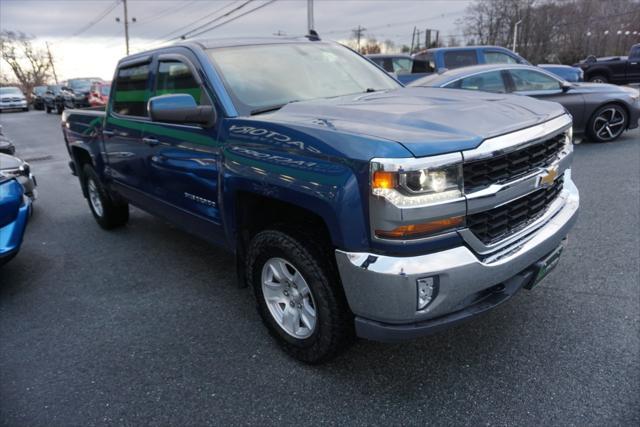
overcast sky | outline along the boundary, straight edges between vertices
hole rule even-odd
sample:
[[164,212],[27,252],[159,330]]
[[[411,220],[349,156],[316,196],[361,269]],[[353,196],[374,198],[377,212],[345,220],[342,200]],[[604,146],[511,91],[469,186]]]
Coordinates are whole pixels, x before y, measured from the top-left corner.
[[[56,70],[60,79],[78,76],[94,76],[111,79],[115,62],[125,54],[124,29],[122,23],[116,22],[116,18],[123,19],[123,4],[114,0],[87,1],[83,0],[63,1],[0,0],[0,29],[5,30],[21,31],[37,38],[39,44],[49,41],[56,60]],[[314,0],[315,27],[322,38],[344,41],[351,36],[351,30],[360,25],[366,28],[365,34],[381,40],[390,39],[398,45],[410,44],[413,27],[439,29],[442,37],[461,32],[454,22],[461,17],[470,0],[448,0],[442,1],[420,0]],[[129,19],[136,18],[136,22],[130,24],[131,53],[158,46],[195,28],[206,24],[246,2],[248,0],[128,0]],[[215,38],[249,36],[270,36],[278,32],[290,35],[304,35],[307,28],[307,0],[279,0],[198,37]],[[254,0],[242,8],[210,25],[215,25],[265,4],[268,0]]]

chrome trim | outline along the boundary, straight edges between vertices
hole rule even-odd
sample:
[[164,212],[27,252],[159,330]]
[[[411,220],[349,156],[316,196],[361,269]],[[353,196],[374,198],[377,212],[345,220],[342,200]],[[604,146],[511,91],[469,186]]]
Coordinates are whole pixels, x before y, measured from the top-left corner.
[[458,231],[459,234],[475,253],[482,255],[492,254],[495,252],[517,243],[536,231],[543,226],[557,214],[564,206],[569,198],[578,192],[571,178],[571,170],[566,170],[564,177],[563,189],[556,199],[550,204],[544,214],[536,220],[518,232],[513,234],[498,242],[487,245],[477,238],[470,229],[466,228]]
[[547,168],[539,168],[528,174],[518,179],[500,184],[493,184],[486,188],[467,194],[467,215],[489,210],[526,195],[540,188],[539,183],[540,175],[550,168],[557,168],[558,176],[560,176],[571,167],[573,156],[573,146],[569,144],[561,153],[561,157]]
[[568,114],[563,115],[538,125],[514,132],[492,138],[486,140],[475,149],[471,150],[463,151],[462,155],[465,163],[479,160],[502,155],[510,152],[519,150],[528,146],[533,145],[567,130],[572,127],[572,119]]
[[428,157],[414,158],[375,158],[370,161],[372,172],[377,170],[397,172],[398,171],[413,171],[454,165],[462,162],[463,158],[460,152],[446,154]]
[[[336,260],[341,279],[350,308],[355,315],[374,320],[397,324],[414,322],[441,316],[464,308],[478,292],[506,281],[534,264],[559,246],[577,219],[579,195],[575,186],[570,185],[565,202],[559,211],[527,239],[516,243],[498,257],[489,261],[480,259],[465,245],[434,253],[410,257],[397,257],[368,253],[336,251]],[[418,312],[416,306],[416,279],[438,275],[440,281],[438,295],[425,310]]]

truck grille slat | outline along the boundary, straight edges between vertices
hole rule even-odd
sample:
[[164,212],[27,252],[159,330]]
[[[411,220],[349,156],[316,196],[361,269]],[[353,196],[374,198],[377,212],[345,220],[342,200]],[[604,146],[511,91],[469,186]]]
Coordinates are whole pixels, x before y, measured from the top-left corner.
[[563,186],[563,177],[559,177],[550,187],[539,189],[525,196],[493,209],[467,216],[467,225],[472,232],[485,244],[489,244],[504,238],[513,233],[518,231],[537,219],[545,212],[547,208],[556,198],[562,190]]
[[490,159],[467,162],[463,164],[465,192],[469,193],[496,183],[504,182],[522,176],[539,168],[548,166],[556,160],[564,144],[565,134],[561,133],[549,139],[528,147]]

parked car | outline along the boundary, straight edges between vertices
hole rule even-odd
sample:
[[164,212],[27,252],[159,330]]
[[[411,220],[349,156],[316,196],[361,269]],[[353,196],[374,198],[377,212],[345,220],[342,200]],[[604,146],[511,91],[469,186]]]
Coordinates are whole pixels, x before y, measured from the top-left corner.
[[537,64],[536,66],[557,76],[566,81],[571,82],[580,82],[584,81],[584,74],[581,68],[572,66],[557,64]]
[[18,183],[16,179],[5,175],[0,170],[0,266],[5,264],[14,257],[16,256],[20,249],[31,210],[31,200],[27,197],[25,197],[23,187]]
[[535,67],[523,65],[497,65],[477,66],[447,71],[443,73],[415,81],[410,85],[417,87],[435,87],[474,90],[498,93],[516,93],[562,104],[573,117],[574,132],[578,134],[585,133],[591,140],[599,142],[609,142],[618,138],[625,130],[636,128],[640,117],[640,108],[639,93],[636,89],[606,84],[582,83],[569,83],[548,72]]
[[61,91],[63,102],[63,108],[76,108],[89,107],[89,95],[93,83],[98,82],[102,82],[102,79],[98,78],[77,78],[69,80],[62,86]]
[[48,85],[44,97],[44,101],[45,109],[47,113],[51,113],[55,110],[60,115],[64,109],[64,102],[62,94],[62,85]]
[[119,62],[113,80],[112,99],[106,110],[65,110],[61,125],[84,196],[97,223],[107,230],[127,224],[130,202],[236,254],[240,282],[252,288],[265,325],[289,354],[307,363],[321,363],[345,348],[355,336],[384,341],[413,338],[433,333],[497,306],[523,288],[531,288],[556,265],[567,234],[576,219],[579,197],[570,172],[573,149],[570,117],[561,105],[520,96],[428,88],[405,88],[374,64],[344,46],[317,39],[281,38],[187,42],[129,56]]
[[640,83],[640,44],[634,44],[631,48],[628,56],[610,57],[605,57],[597,58],[593,55],[573,66],[579,67],[583,70],[586,81],[598,83],[610,83],[624,85],[635,83]]
[[35,86],[32,91],[31,96],[31,101],[34,109],[39,110],[44,110],[44,95],[47,89],[47,86]]
[[111,86],[111,82],[94,82],[91,87],[89,98],[89,103],[91,107],[103,106],[107,104],[109,96]]
[[[431,64],[437,71],[441,71],[483,64],[518,64],[531,65],[527,60],[510,50],[499,46],[466,46],[464,47],[434,48],[415,54],[414,58]],[[557,64],[541,64],[538,66],[569,81],[582,81],[582,71],[578,68]],[[415,80],[415,78],[407,82]]]
[[4,135],[2,129],[2,125],[0,125],[0,153],[11,155],[15,154],[15,147],[11,140]]
[[22,91],[17,87],[0,87],[0,112],[3,112],[5,110],[16,109],[20,109],[23,111],[29,111],[29,106],[26,98]]
[[371,54],[365,56],[389,73],[402,83],[406,83],[416,79],[430,74],[436,71],[433,64],[419,59],[416,59],[409,55],[399,54]]
[[25,161],[12,155],[4,154],[0,153],[0,172],[5,176],[15,178],[23,187],[25,195],[33,201],[37,200],[37,181],[31,170],[30,165]]

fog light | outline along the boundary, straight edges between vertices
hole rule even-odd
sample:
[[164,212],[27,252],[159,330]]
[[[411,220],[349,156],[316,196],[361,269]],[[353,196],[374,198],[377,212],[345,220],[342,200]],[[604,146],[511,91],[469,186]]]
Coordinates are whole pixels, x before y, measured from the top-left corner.
[[433,300],[437,293],[437,283],[434,277],[428,277],[426,278],[422,278],[417,280],[417,307],[418,311],[425,309],[428,304]]

